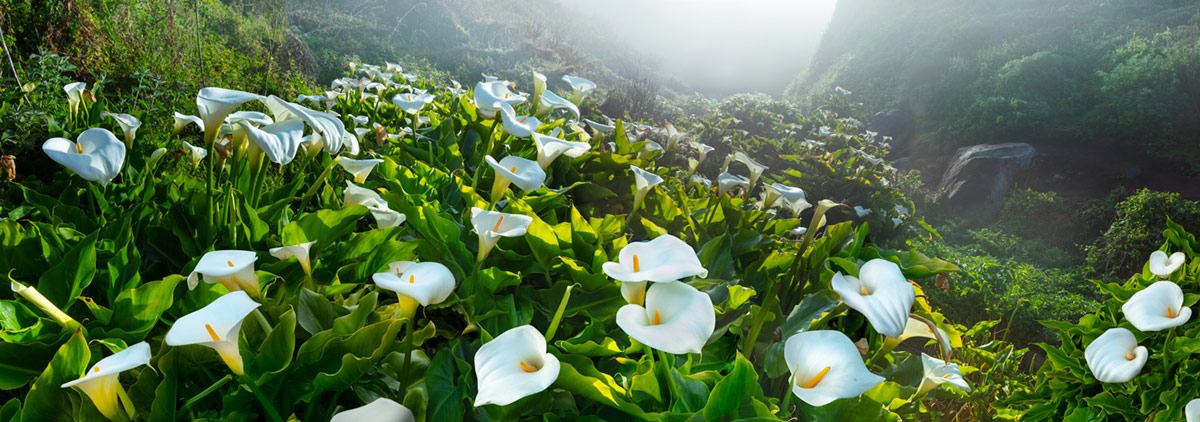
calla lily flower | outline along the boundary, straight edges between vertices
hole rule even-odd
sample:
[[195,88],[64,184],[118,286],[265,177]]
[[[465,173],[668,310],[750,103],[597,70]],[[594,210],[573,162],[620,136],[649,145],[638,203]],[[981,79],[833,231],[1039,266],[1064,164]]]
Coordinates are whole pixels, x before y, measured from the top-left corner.
[[495,171],[496,175],[491,194],[493,202],[498,201],[507,189],[510,183],[515,184],[524,191],[528,192],[536,190],[541,187],[545,180],[546,174],[542,168],[534,161],[515,156],[505,157],[498,161],[489,155],[484,158]]
[[203,148],[198,147],[194,146],[186,141],[183,142],[191,160],[192,160],[193,166],[198,166],[201,160],[207,156],[207,151]]
[[357,408],[344,411],[337,414],[331,418],[330,422],[415,422],[415,418],[413,412],[406,407],[392,400],[385,398],[378,398],[369,404]]
[[914,288],[905,278],[898,265],[883,259],[873,259],[860,267],[858,278],[836,273],[831,280],[831,287],[839,294],[846,305],[864,314],[876,331],[889,337],[899,337],[903,334],[915,297]]
[[792,393],[811,406],[822,406],[838,399],[856,397],[882,383],[885,379],[869,371],[863,362],[856,346],[846,335],[838,331],[828,330],[816,330],[795,334],[788,338],[784,347],[785,361],[791,373]]
[[131,146],[135,138],[137,129],[141,127],[141,122],[133,116],[128,114],[117,114],[104,112],[100,115],[110,117],[117,121],[123,132],[125,139],[126,146]]
[[555,356],[546,352],[546,339],[542,333],[530,325],[525,325],[508,330],[482,346],[475,354],[474,364],[479,388],[475,401],[475,407],[491,404],[502,406],[510,404],[524,397],[543,391],[557,380],[560,370],[560,362]]
[[410,93],[403,94],[398,94],[393,97],[392,102],[405,113],[414,115],[419,113],[425,105],[431,103],[435,98],[431,95],[426,93],[417,95]]
[[536,114],[538,116],[542,116],[554,110],[561,109],[567,109],[572,115],[572,120],[578,120],[581,116],[577,105],[559,96],[550,90],[544,90],[540,98]]
[[656,142],[652,141],[646,141],[642,149],[638,154],[638,159],[643,161],[648,160],[651,153],[664,151],[662,146]]
[[297,98],[297,103],[311,102],[315,105],[323,105],[326,98],[324,95],[319,95],[311,96],[303,94],[299,94]]
[[75,82],[64,85],[63,89],[68,96],[68,102],[70,114],[73,117],[78,114],[80,105],[82,104],[83,98],[83,93],[87,88],[87,84],[83,82]]
[[200,116],[204,123],[206,144],[213,142],[217,136],[217,130],[228,116],[245,102],[262,99],[259,95],[241,91],[215,87],[208,87],[200,90],[196,98]]
[[173,134],[176,134],[182,130],[187,124],[192,123],[196,124],[202,132],[204,129],[204,121],[196,116],[188,115],[184,115],[178,112],[174,112],[174,121]]
[[254,270],[254,264],[257,259],[255,252],[238,250],[217,250],[204,254],[188,277],[188,289],[193,289],[198,285],[199,275],[203,275],[203,281],[210,284],[219,283],[232,292],[244,290],[254,297],[260,296],[260,291],[258,278]]
[[591,128],[598,133],[603,134],[611,133],[615,130],[615,126],[603,124],[587,119],[582,120]]
[[474,206],[471,211],[471,222],[479,238],[479,248],[477,260],[483,261],[500,237],[510,237],[523,236],[534,219],[528,216],[490,211],[486,211]]
[[147,168],[151,168],[167,153],[167,149],[164,147],[160,147],[151,153],[150,157],[147,161]]
[[390,272],[377,273],[372,276],[373,281],[382,288],[396,292],[399,297],[399,305],[404,316],[411,319],[415,316],[416,305],[427,306],[445,301],[453,291],[455,284],[455,277],[445,265],[435,262],[425,262],[399,261],[389,264]]
[[617,325],[630,337],[651,348],[673,354],[700,353],[715,329],[715,311],[710,297],[687,284],[676,281],[655,283],[648,288],[645,297],[645,306],[632,303],[626,305],[617,310],[616,319]]
[[271,161],[277,164],[284,165],[293,160],[303,139],[304,123],[295,118],[268,125],[260,129],[255,127],[244,120],[237,123],[254,145],[261,149]]
[[481,76],[484,78],[485,82],[493,82],[498,80],[499,79],[497,76],[489,75],[481,72]]
[[855,206],[853,208],[859,218],[864,217],[868,215],[872,212],[872,210],[868,208],[864,208],[861,206]]
[[648,172],[636,166],[631,165],[630,169],[634,176],[636,189],[633,209],[638,209],[643,201],[647,193],[655,186],[663,182],[662,178],[656,174]]
[[620,251],[616,262],[607,262],[602,265],[603,272],[610,277],[622,282],[622,293],[629,303],[642,304],[645,293],[645,282],[670,282],[693,276],[707,277],[708,272],[699,261],[694,249],[684,241],[670,234],[663,234],[650,241],[630,243]]
[[283,246],[269,249],[271,255],[281,260],[285,260],[289,258],[295,257],[300,264],[305,273],[311,275],[311,268],[309,256],[310,247],[317,241],[311,241],[304,243],[298,243],[293,246]]
[[380,228],[386,228],[398,226],[406,221],[406,215],[397,211],[390,209],[385,201],[379,199],[374,204],[367,207]]
[[347,181],[347,186],[344,190],[344,204],[347,205],[355,205],[353,204],[368,206],[369,207],[375,205],[375,201],[381,200],[379,194],[372,190],[364,188],[355,184],[350,181]]
[[535,133],[540,125],[540,121],[536,117],[530,116],[519,116],[515,114],[515,110],[510,106],[506,104],[502,104],[501,111],[503,117],[502,122],[502,128],[505,133],[518,138],[528,137]]
[[[885,338],[885,348],[889,349],[893,349],[907,339],[919,337],[937,340],[939,336],[943,339],[949,339],[948,334],[940,328],[937,328],[937,335],[931,330],[929,325],[910,316],[901,335],[895,338],[891,337]],[[943,354],[949,353],[951,349],[951,345],[938,341]]]
[[924,371],[924,376],[918,390],[917,395],[921,395],[945,383],[947,383],[967,392],[971,391],[970,386],[963,377],[956,363],[949,363],[922,353],[921,355]]
[[739,151],[734,154],[734,160],[745,164],[749,169],[751,174],[749,180],[751,188],[756,185],[758,179],[766,169],[770,168],[754,160],[744,153]]
[[331,114],[310,109],[297,104],[284,101],[273,95],[263,99],[262,103],[269,108],[277,121],[283,121],[296,118],[300,119],[312,129],[313,133],[311,142],[322,145],[328,154],[336,154],[344,145],[344,140],[348,134],[342,121],[338,117]]
[[802,227],[797,227],[790,230],[790,233],[795,236],[801,236],[807,233],[808,227],[804,227],[800,226]]
[[705,161],[707,154],[716,149],[706,144],[699,144],[699,157],[698,161],[697,166]]
[[1133,295],[1122,307],[1122,311],[1126,319],[1139,330],[1145,332],[1154,332],[1181,325],[1189,321],[1192,313],[1190,308],[1183,306],[1184,295],[1182,289],[1176,283],[1169,281],[1159,281]]
[[578,157],[587,152],[590,148],[590,144],[583,142],[575,142],[563,140],[555,137],[543,135],[538,133],[531,133],[536,146],[538,158],[537,161],[539,166],[544,169],[548,167],[558,156],[563,155],[570,157]]
[[1200,398],[1198,398],[1190,401],[1185,407],[1185,414],[1186,422],[1200,422]]
[[481,82],[477,84],[474,90],[474,97],[476,106],[479,110],[481,117],[488,119],[493,119],[497,113],[501,111],[501,103],[505,103],[511,106],[523,103],[526,98],[518,95],[510,91],[506,81],[492,81],[490,82]]
[[353,175],[353,179],[355,183],[364,183],[366,179],[376,165],[385,161],[381,159],[375,159],[357,160],[340,157],[335,161],[347,172]]
[[390,72],[402,72],[402,68],[400,64],[391,63],[386,61],[385,62],[385,71]]
[[712,181],[704,177],[699,175],[693,174],[689,179],[689,187],[699,184],[702,185],[707,189],[712,189]]
[[1121,383],[1130,381],[1139,374],[1148,357],[1148,350],[1143,346],[1139,346],[1133,333],[1124,328],[1110,328],[1097,338],[1085,348],[1085,359],[1089,367],[1098,381],[1106,383]]
[[108,130],[101,128],[91,128],[81,133],[75,143],[65,138],[53,138],[46,141],[42,146],[43,151],[53,160],[70,169],[84,179],[106,185],[117,176],[124,162],[127,147],[121,142]]
[[718,190],[720,195],[722,195],[736,187],[740,187],[744,190],[749,190],[750,183],[749,180],[741,176],[735,175],[728,173],[721,173],[718,177]]
[[547,82],[547,77],[539,72],[533,71],[533,83],[534,85],[533,98],[541,99],[541,94],[545,91]]
[[1151,272],[1160,278],[1167,278],[1182,266],[1186,261],[1186,255],[1182,252],[1175,252],[1168,257],[1166,253],[1162,251],[1153,251],[1150,256],[1148,265]]
[[581,102],[588,93],[596,88],[596,84],[586,79],[574,76],[564,75],[562,80],[568,83],[572,87],[573,95],[572,101],[577,107]]
[[213,348],[230,368],[234,374],[240,376],[244,374],[243,360],[239,351],[238,341],[243,319],[261,305],[254,301],[243,291],[236,291],[221,296],[208,305],[196,311],[178,318],[167,333],[164,339],[167,345],[176,346],[199,344]]
[[225,120],[225,123],[234,124],[240,121],[245,121],[257,127],[268,125],[276,122],[271,117],[264,113],[253,111],[237,111],[230,114]]
[[125,395],[123,391],[118,392],[122,387],[118,379],[119,373],[131,369],[144,365],[148,365],[151,358],[151,350],[149,345],[144,341],[130,346],[125,349],[99,361],[86,371],[84,376],[76,380],[63,384],[60,388],[68,388],[76,386],[88,396],[99,411],[108,419],[114,421],[120,420],[121,407],[118,398]]

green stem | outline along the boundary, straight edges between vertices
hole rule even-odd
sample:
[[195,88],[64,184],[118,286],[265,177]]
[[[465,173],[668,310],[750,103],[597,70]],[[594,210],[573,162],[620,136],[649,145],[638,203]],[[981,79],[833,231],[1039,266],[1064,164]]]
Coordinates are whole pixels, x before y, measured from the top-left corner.
[[264,333],[264,336],[269,335],[273,328],[266,319],[264,315],[260,312],[258,308],[255,308],[252,312],[260,325]]
[[319,187],[323,186],[326,178],[333,168],[337,163],[337,158],[334,158],[331,162],[314,181],[310,187],[301,198],[301,204],[308,198],[316,193]]
[[400,387],[401,401],[407,393],[408,380],[407,379],[407,371],[410,364],[411,356],[414,351],[412,340],[414,329],[415,319],[409,318],[404,322],[405,326],[405,332],[404,349],[405,353],[402,361],[400,382]]
[[782,400],[782,404],[780,410],[782,417],[781,419],[788,420],[790,419],[791,412],[790,411],[790,404],[794,396],[791,390],[791,381],[789,380],[784,389],[784,396]]
[[831,311],[822,316],[817,322],[810,324],[808,331],[821,329],[828,325],[830,321],[845,312],[850,307],[844,303],[841,303]]
[[669,402],[672,403],[677,400],[681,396],[679,388],[674,378],[672,371],[673,367],[672,360],[669,360],[665,352],[658,350],[659,360],[665,367],[664,371],[666,376],[671,397]]
[[742,354],[748,358],[751,358],[756,342],[766,318],[767,313],[775,306],[778,301],[778,294],[781,286],[781,282],[775,281],[772,286],[762,305],[753,318],[753,323],[750,333],[744,339],[742,347]]
[[239,381],[251,391],[257,398],[267,414],[269,420],[273,422],[283,422],[277,411],[273,406],[270,400],[268,400],[259,387],[249,376],[244,374],[240,377]]
[[553,317],[545,337],[548,344],[556,333],[559,325],[564,314],[570,298],[570,294],[575,285],[571,285],[567,286],[559,305]]
[[224,377],[218,380],[201,392],[186,401],[183,407],[183,410],[187,410],[203,399],[207,396],[226,384],[233,379],[232,374],[226,374]]

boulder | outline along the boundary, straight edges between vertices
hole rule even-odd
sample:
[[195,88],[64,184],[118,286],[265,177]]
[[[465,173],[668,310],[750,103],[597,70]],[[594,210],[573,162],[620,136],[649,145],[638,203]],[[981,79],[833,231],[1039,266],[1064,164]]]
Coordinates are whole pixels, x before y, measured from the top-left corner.
[[1022,171],[1030,167],[1037,152],[1034,147],[1026,143],[1006,143],[1004,144],[983,144],[960,148],[956,152],[948,164],[937,189],[937,193],[944,206],[953,211],[974,216],[993,216],[1001,207],[1005,198],[1015,179]]
[[891,150],[893,154],[901,154],[909,149],[913,137],[915,132],[915,124],[913,118],[910,114],[899,109],[889,109],[876,113],[873,117],[871,123],[871,130],[877,132],[881,138],[885,136],[892,138],[891,145]]

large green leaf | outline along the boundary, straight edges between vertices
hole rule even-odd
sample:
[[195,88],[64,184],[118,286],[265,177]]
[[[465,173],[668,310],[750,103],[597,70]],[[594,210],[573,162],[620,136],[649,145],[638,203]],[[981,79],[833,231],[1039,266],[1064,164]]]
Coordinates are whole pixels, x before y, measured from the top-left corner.
[[703,410],[704,418],[708,420],[716,420],[725,416],[739,408],[746,397],[750,396],[753,390],[759,388],[757,382],[758,376],[753,366],[741,353],[737,353],[733,363],[733,368],[730,373],[720,380],[713,389]]
[[80,242],[65,255],[62,260],[45,272],[39,279],[37,289],[52,303],[63,309],[67,309],[91,282],[96,272],[96,250],[95,245],[100,232],[96,231]]
[[76,331],[74,335],[60,348],[48,365],[31,387],[25,399],[22,422],[75,422],[75,410],[79,406],[81,394],[69,389],[62,389],[61,384],[80,378],[87,369],[91,356],[86,339],[81,331]]

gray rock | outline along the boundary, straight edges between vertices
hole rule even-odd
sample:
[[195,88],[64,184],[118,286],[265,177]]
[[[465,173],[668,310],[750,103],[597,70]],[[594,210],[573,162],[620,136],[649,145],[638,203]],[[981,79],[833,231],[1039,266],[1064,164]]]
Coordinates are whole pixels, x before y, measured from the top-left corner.
[[994,215],[1000,208],[1015,178],[1024,170],[1030,167],[1037,152],[1033,146],[1025,143],[1006,143],[1004,144],[982,144],[958,149],[949,163],[937,189],[938,196],[942,199],[943,206],[960,213],[972,215],[987,216]]
[[912,115],[899,109],[889,109],[876,113],[873,117],[871,123],[871,130],[877,132],[879,137],[887,136],[892,138],[891,145],[891,150],[893,154],[901,154],[909,149],[915,132],[915,125]]

